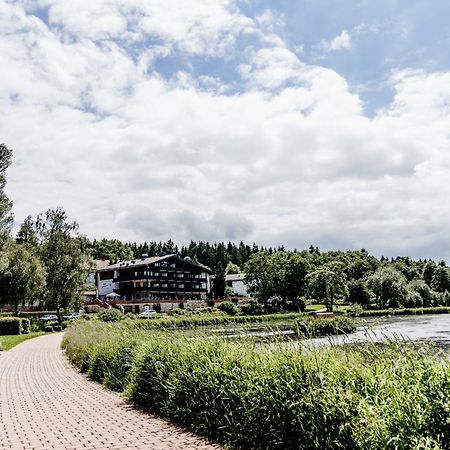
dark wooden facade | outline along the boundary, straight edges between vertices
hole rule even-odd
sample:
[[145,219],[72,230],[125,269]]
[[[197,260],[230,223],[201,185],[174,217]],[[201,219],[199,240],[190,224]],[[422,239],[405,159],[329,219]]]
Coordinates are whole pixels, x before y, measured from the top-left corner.
[[211,270],[175,255],[169,255],[162,257],[144,258],[132,261],[119,263],[97,272],[98,283],[107,280],[112,280],[114,292],[119,295],[122,300],[148,301],[169,300],[205,300],[210,290],[210,278]]

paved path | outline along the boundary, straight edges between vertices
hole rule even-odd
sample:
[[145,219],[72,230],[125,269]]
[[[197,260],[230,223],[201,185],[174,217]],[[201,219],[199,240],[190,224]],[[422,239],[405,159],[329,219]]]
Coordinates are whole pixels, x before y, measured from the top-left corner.
[[120,395],[107,390],[97,383],[89,381],[69,364],[60,348],[62,333],[42,336],[25,342],[7,352],[0,353],[0,449],[24,450],[29,449],[71,449],[76,450],[99,449],[169,449],[180,450],[195,449],[216,450],[221,447],[208,444],[196,437],[173,426],[162,420],[135,410],[128,405]]

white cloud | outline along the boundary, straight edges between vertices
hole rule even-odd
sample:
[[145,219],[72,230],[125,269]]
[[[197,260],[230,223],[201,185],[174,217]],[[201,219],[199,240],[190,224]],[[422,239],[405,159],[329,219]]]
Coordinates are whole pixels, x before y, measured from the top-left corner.
[[190,54],[207,54],[221,57],[231,48],[238,34],[254,29],[254,22],[240,13],[232,0],[163,0],[129,0],[125,2],[116,0],[74,0],[68,1],[48,0],[21,1],[29,11],[33,11],[39,7],[48,9],[48,18],[51,28],[64,35],[77,40],[87,39],[92,40],[119,39],[132,42],[139,41],[148,46],[147,39],[163,41],[167,45],[174,46]]
[[[270,44],[261,37],[261,45],[247,48],[247,61],[239,67],[246,87],[236,94],[217,77],[180,72],[168,79],[152,70],[153,61],[176,46],[183,52],[217,56],[229,42],[225,17],[234,22],[232,34],[252,24],[231,2],[207,0],[203,16],[187,15],[191,25],[167,23],[179,20],[175,9],[160,19],[161,24],[144,26],[136,16],[133,20],[142,25],[142,33],[162,38],[156,46],[139,47],[132,56],[111,33],[122,33],[120,20],[113,19],[109,28],[97,23],[87,30],[88,18],[72,18],[69,10],[48,0],[53,28],[25,13],[20,6],[0,1],[0,63],[8,69],[0,72],[0,139],[14,149],[14,163],[10,171],[7,189],[19,220],[55,205],[63,205],[89,236],[137,240],[170,238],[186,243],[189,239],[219,239],[252,240],[269,245],[307,246],[311,243],[324,247],[354,248],[363,247],[381,253],[443,257],[449,250],[450,214],[445,207],[450,191],[447,180],[450,163],[450,73],[428,73],[421,71],[403,71],[392,74],[391,82],[396,94],[391,105],[371,119],[364,116],[359,97],[352,93],[346,81],[334,71],[302,62],[281,40]],[[113,1],[101,2],[108,16],[122,15],[128,23],[125,35],[130,31],[131,12],[124,12]],[[95,18],[97,1],[91,7],[83,5],[81,16]],[[188,1],[178,6],[186,13]],[[77,39],[67,39],[68,34],[78,34]]]
[[321,45],[322,49],[326,52],[332,52],[351,49],[352,44],[352,40],[349,32],[345,29],[337,36],[336,36],[329,41],[322,41]]

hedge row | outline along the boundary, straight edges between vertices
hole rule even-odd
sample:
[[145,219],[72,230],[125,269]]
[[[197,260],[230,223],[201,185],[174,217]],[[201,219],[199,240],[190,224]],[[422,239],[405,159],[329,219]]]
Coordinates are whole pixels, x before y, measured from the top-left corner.
[[0,318],[0,335],[13,335],[28,334],[29,332],[30,323],[29,319],[25,319],[13,317],[8,317],[4,318]]
[[133,403],[189,427],[212,439],[218,439],[234,449],[269,449],[278,450],[319,449],[323,450],[340,449],[431,449],[447,449],[450,442],[450,428],[448,424],[448,400],[450,396],[450,362],[427,349],[423,351],[394,342],[384,346],[316,348],[303,352],[291,347],[264,347],[245,342],[235,342],[217,339],[187,339],[176,332],[159,333],[138,331],[125,333],[119,325],[87,321],[74,324],[66,333],[64,346],[70,359],[92,378],[115,390],[125,391]]
[[[58,314],[57,313],[56,311],[19,311],[17,316],[19,317],[30,318],[36,318],[40,317],[44,315],[54,314]],[[15,312],[0,312],[0,317],[6,317],[15,316]]]

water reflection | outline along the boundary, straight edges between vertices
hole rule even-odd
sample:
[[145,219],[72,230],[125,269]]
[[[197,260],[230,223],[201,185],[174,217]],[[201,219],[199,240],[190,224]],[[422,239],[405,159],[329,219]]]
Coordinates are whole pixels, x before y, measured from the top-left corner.
[[[300,342],[304,345],[331,345],[354,344],[372,342],[381,342],[387,339],[397,338],[419,342],[431,342],[450,349],[450,314],[436,315],[400,316],[387,317],[365,318],[356,319],[357,325],[357,330],[354,334],[325,337],[299,341],[293,340],[289,341],[296,346]],[[271,327],[264,323],[254,324],[252,326],[213,328],[208,331],[212,334],[217,334],[232,339],[254,338],[271,339],[294,337],[290,322],[275,324]]]
[[308,340],[308,343],[313,345],[330,344],[337,345],[353,343],[380,342],[387,339],[398,338],[420,342],[433,342],[441,346],[450,347],[450,314],[444,314],[442,315],[401,316],[377,318],[358,319],[358,331],[350,335],[344,335],[322,338]]

